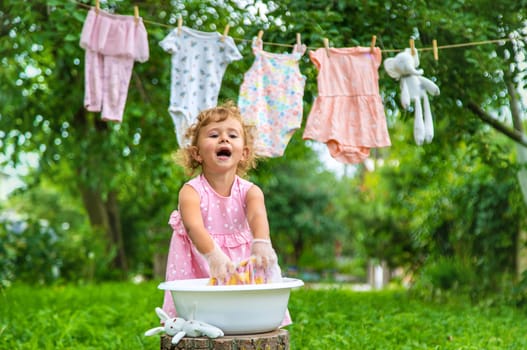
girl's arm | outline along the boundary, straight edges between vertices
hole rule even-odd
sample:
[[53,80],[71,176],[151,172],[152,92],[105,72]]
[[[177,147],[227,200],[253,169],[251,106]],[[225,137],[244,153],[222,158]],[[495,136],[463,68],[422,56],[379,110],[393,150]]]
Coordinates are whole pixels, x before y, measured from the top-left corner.
[[270,240],[270,232],[266,209],[265,204],[264,195],[261,189],[258,186],[254,185],[248,190],[246,198],[247,212],[247,220],[252,233],[254,239],[261,239]]
[[184,185],[179,193],[179,209],[185,229],[186,229],[187,233],[199,252],[203,254],[209,254],[214,248],[214,242],[203,223],[200,207],[200,197],[196,190],[189,185]]
[[230,259],[216,244],[205,227],[203,223],[200,207],[200,198],[195,189],[188,185],[184,185],[179,194],[179,210],[182,218],[183,224],[190,238],[197,249],[205,258],[209,266],[210,277],[215,279],[223,284],[227,281],[227,275],[234,272],[235,267]]
[[251,255],[255,256],[257,266],[262,266],[265,268],[273,268],[277,263],[277,256],[272,246],[270,239],[270,232],[263,193],[260,188],[255,185],[253,185],[247,193],[246,201],[247,205],[247,218],[249,226],[253,234],[253,241],[251,245]]

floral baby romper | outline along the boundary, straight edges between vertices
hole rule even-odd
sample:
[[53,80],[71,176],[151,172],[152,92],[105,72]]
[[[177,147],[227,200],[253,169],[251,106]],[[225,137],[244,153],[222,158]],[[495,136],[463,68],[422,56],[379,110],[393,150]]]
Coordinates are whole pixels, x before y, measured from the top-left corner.
[[283,155],[289,141],[294,133],[301,125],[303,109],[302,101],[305,83],[305,77],[300,73],[298,62],[306,50],[305,45],[295,45],[292,53],[279,54],[262,51],[262,41],[254,38],[252,46],[255,60],[249,71],[245,73],[244,80],[241,86],[238,104],[241,113],[246,123],[254,125],[257,131],[255,142],[255,153],[260,156],[267,157],[275,157]]

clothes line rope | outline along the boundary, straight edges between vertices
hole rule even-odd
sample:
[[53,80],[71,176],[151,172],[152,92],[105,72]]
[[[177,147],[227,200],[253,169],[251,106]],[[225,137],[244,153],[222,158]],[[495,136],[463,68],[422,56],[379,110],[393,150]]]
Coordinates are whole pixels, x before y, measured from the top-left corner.
[[[416,51],[425,51],[440,50],[456,48],[502,43],[515,40],[527,40],[527,37],[519,37],[515,38],[506,38],[486,40],[454,44],[440,45],[436,47],[431,47],[415,48]],[[177,26],[161,23],[143,18],[143,23],[163,27],[170,29],[175,29]],[[294,48],[295,44],[288,44],[269,42],[263,41],[263,45],[272,46]],[[94,7],[93,6],[74,0],[70,0],[70,2],[74,3],[88,10]],[[403,51],[405,49],[382,49],[382,53],[394,53]],[[236,38],[231,36],[235,41],[247,43],[251,43],[253,39]],[[315,50],[325,46],[315,47],[308,47],[306,49]]]

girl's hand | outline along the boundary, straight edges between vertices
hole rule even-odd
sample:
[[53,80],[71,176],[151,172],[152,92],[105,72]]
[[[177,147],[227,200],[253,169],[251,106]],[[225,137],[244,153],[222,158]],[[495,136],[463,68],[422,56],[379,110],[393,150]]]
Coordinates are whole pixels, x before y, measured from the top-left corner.
[[262,267],[265,269],[269,268],[275,265],[278,261],[277,256],[273,248],[270,240],[262,239],[254,239],[252,243],[251,250],[251,255],[255,256],[256,260],[256,267]]
[[208,263],[211,278],[215,278],[219,281],[223,282],[227,280],[228,275],[234,273],[235,269],[235,265],[233,263],[225,253],[215,244],[214,249],[210,252],[204,255]]

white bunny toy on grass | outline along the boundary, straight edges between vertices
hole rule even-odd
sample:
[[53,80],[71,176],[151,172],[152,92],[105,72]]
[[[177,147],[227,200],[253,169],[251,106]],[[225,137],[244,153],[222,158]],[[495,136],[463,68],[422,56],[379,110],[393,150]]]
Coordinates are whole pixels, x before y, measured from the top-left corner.
[[224,334],[222,330],[218,328],[200,321],[190,320],[188,321],[182,318],[174,317],[176,318],[170,318],[161,308],[157,307],[155,310],[161,321],[164,327],[155,327],[145,332],[145,336],[151,336],[163,332],[172,337],[172,344],[177,344],[184,336],[193,337],[197,337],[206,336],[210,338],[215,338],[223,336]]
[[[414,137],[416,144],[421,145],[425,142],[430,143],[434,136],[434,129],[431,111],[427,93],[434,95],[439,95],[440,91],[438,86],[430,80],[422,76],[424,70],[416,68],[419,66],[419,59],[416,49],[413,54],[408,48],[402,52],[398,53],[395,57],[384,60],[384,67],[389,76],[400,81],[401,95],[401,103],[404,109],[408,109],[412,100],[415,104]],[[421,106],[421,99],[424,101]]]

